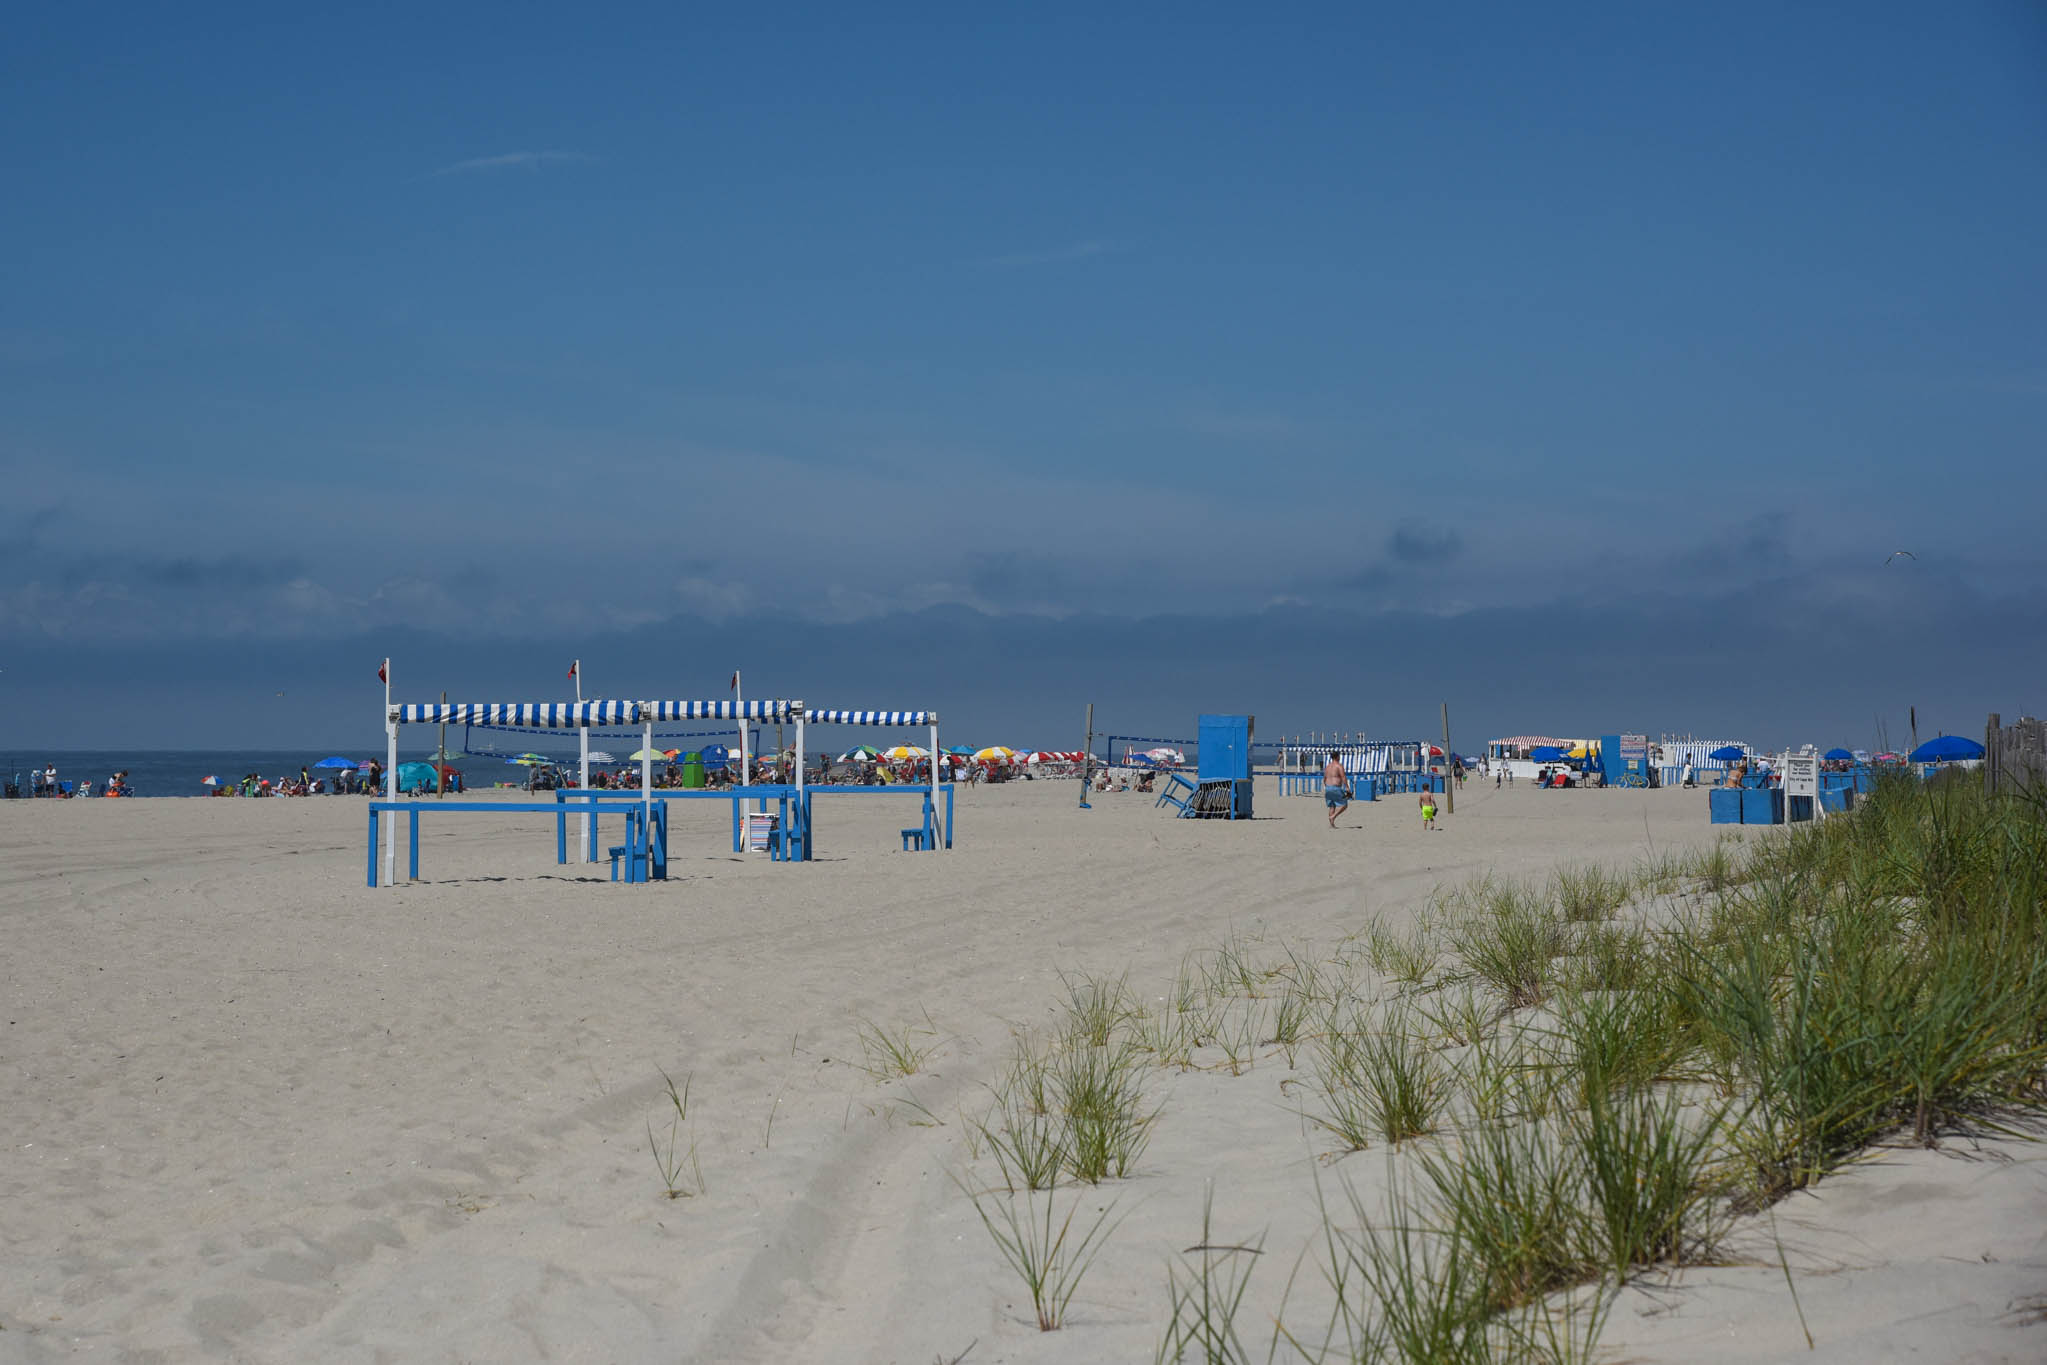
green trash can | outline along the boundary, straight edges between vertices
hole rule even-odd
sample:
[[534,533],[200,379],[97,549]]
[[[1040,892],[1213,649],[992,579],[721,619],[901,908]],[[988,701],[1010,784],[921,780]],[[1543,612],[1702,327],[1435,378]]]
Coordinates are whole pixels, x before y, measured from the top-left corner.
[[697,752],[690,752],[683,757],[680,767],[681,786],[686,789],[699,789],[705,787],[707,782],[705,769],[701,754]]

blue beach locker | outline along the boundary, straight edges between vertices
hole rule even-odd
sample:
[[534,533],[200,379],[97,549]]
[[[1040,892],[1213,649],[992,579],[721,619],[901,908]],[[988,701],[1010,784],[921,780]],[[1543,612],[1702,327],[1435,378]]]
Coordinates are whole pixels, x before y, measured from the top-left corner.
[[1711,824],[1742,824],[1742,791],[1730,788],[1713,788],[1709,793]]
[[1773,825],[1783,823],[1783,799],[1780,789],[1741,789],[1741,823],[1745,825]]

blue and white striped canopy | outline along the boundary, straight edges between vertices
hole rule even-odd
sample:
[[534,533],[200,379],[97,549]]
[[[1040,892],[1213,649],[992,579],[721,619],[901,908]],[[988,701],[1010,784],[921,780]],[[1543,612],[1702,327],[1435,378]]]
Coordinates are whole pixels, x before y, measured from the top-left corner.
[[467,703],[393,705],[391,718],[402,724],[435,723],[515,726],[550,729],[637,723],[641,718],[639,704],[631,701],[589,701],[574,703],[489,704]]
[[672,700],[640,702],[640,719],[658,722],[693,720],[792,720],[804,710],[804,704],[799,700],[749,700],[742,704],[731,700],[709,701]]
[[938,724],[938,713],[930,711],[833,710],[806,708],[805,718],[807,722],[868,726],[925,726]]

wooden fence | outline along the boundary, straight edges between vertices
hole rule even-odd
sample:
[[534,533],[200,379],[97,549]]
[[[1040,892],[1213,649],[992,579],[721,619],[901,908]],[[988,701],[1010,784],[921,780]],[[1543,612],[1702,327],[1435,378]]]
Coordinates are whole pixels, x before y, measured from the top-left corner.
[[1986,728],[1984,771],[1987,791],[2040,790],[2047,779],[2047,722],[2024,716],[2011,726],[2002,725],[2000,714],[1990,713]]

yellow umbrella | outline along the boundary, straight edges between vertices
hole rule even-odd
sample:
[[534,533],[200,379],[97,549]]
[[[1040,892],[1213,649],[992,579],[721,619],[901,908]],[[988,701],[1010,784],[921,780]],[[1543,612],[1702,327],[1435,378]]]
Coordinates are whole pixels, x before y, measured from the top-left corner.
[[1016,754],[1014,750],[1003,746],[991,746],[976,751],[972,756],[976,761],[995,762],[1007,762],[1015,758]]
[[897,745],[882,752],[881,757],[891,760],[923,759],[928,756],[927,751],[918,746],[910,745]]

